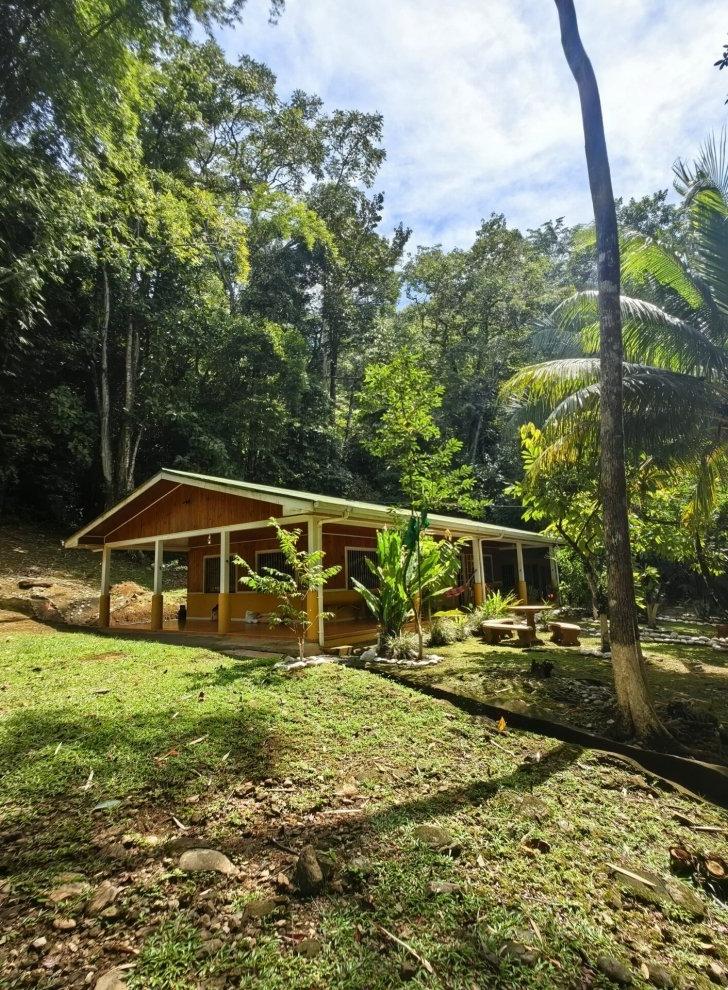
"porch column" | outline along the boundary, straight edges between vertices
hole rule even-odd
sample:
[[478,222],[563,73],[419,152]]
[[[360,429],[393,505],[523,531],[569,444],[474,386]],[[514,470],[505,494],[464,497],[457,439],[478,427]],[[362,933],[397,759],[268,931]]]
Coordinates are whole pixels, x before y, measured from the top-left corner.
[[475,537],[471,539],[474,568],[474,603],[476,606],[482,604],[485,594],[482,560],[482,547],[480,539]]
[[151,627],[152,631],[161,631],[163,628],[163,602],[162,585],[163,541],[160,539],[156,539],[154,545],[153,593],[151,603]]
[[[308,591],[306,595],[306,609],[308,616],[309,625],[306,636],[307,641],[318,645],[319,648],[323,648],[323,640],[324,636],[323,627],[323,587],[315,590]],[[314,518],[310,518],[307,523],[308,551],[312,552],[321,549],[321,543],[322,525]]]
[[225,530],[220,533],[220,570],[218,604],[218,634],[229,633],[231,624],[230,619],[231,608],[229,580],[230,572],[230,531]]
[[518,592],[518,596],[522,604],[528,604],[527,584],[525,578],[525,571],[523,557],[523,548],[521,542],[516,542],[517,571],[518,581],[517,586]]
[[99,626],[107,628],[110,626],[110,574],[111,548],[105,545],[102,550],[101,565],[101,583],[99,599]]
[[560,594],[559,590],[560,584],[560,580],[558,568],[558,563],[556,557],[556,548],[552,544],[549,548],[549,557],[551,581],[556,597],[556,601],[560,604]]

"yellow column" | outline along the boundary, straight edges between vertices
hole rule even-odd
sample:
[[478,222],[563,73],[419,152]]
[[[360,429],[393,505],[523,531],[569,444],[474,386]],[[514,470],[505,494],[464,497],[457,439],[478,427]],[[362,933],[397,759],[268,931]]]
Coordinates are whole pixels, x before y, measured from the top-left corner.
[[99,599],[99,626],[107,628],[110,626],[110,573],[111,551],[110,547],[104,546],[102,550],[101,571],[101,585]]
[[516,545],[518,584],[518,594],[521,604],[528,604],[528,599],[527,586],[525,578],[525,571],[523,557],[523,550],[521,542],[517,542]]
[[319,640],[318,618],[319,614],[318,603],[318,596],[316,590],[306,592],[306,608],[309,625],[306,634],[306,641],[318,644]]
[[163,604],[162,583],[163,571],[162,573],[163,555],[163,541],[159,539],[155,541],[154,559],[153,592],[151,604],[151,627],[152,631],[161,631],[163,628]]
[[229,563],[230,559],[230,531],[223,531],[220,535],[220,576],[218,602],[218,634],[225,634],[229,632],[231,627],[231,607],[229,581],[230,571]]

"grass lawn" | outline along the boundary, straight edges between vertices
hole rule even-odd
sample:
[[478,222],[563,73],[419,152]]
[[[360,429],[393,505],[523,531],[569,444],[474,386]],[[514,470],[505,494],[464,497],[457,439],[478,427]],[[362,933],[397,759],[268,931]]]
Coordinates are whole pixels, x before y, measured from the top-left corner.
[[[626,965],[636,987],[652,985],[658,964],[670,972],[673,986],[708,988],[728,969],[728,908],[689,880],[673,880],[678,896],[656,905],[623,890],[608,864],[619,863],[669,876],[667,847],[678,840],[726,854],[726,832],[697,832],[684,822],[728,828],[725,813],[645,780],[613,758],[524,733],[497,733],[492,725],[366,672],[331,664],[284,677],[273,670],[274,658],[241,660],[201,649],[46,630],[43,635],[3,635],[0,642],[0,987],[93,987],[98,976],[118,965],[128,988],[388,988],[404,985],[472,990],[476,988],[610,988],[609,960]],[[288,883],[296,859],[280,846],[298,850],[307,842],[327,852],[332,873],[322,896],[304,900]],[[181,871],[178,858],[184,845],[225,852],[237,869],[235,876]],[[99,915],[88,906],[104,880],[119,894]],[[433,836],[417,831],[424,824],[446,830],[450,852],[432,848]],[[51,893],[69,882],[75,895],[54,904]],[[476,646],[468,664],[483,677]]]
[[[446,659],[438,666],[403,673],[411,682],[436,685],[511,710],[572,724],[608,736],[616,731],[611,665],[608,659],[580,653],[577,649],[554,646],[549,642],[547,633],[539,633],[545,647],[533,652],[503,643],[496,647],[484,645],[478,637],[435,650]],[[645,643],[642,649],[647,662],[647,674],[656,702],[668,721],[670,716],[667,706],[677,701],[688,704],[699,717],[703,712],[728,728],[728,653],[715,652],[711,647],[656,643]],[[728,742],[720,740],[713,725],[675,723],[672,728],[686,743],[703,748],[714,757],[728,761]],[[529,676],[532,659],[551,660],[554,664],[552,676],[546,680]],[[581,639],[586,649],[597,649],[598,639]]]

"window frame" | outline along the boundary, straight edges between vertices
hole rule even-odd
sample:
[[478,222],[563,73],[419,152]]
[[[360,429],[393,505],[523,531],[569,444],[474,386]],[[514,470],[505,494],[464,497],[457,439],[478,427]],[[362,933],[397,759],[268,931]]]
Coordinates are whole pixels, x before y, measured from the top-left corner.
[[[277,555],[285,558],[281,550],[279,549],[269,549],[267,550],[255,550],[255,573],[259,576],[263,576],[261,570],[261,566],[258,559],[263,555]],[[279,567],[273,569],[276,569],[284,573],[288,574],[288,571],[284,571]],[[289,576],[293,577],[292,572]],[[271,565],[263,565],[267,567]]]
[[[202,582],[202,594],[219,595],[219,565],[221,554],[205,554],[203,557]],[[217,579],[218,589],[214,591],[208,591],[206,578],[207,572],[207,561],[211,559],[217,561],[218,574]],[[229,560],[230,574],[230,593],[239,593],[238,583],[239,571],[239,566],[231,559]]]

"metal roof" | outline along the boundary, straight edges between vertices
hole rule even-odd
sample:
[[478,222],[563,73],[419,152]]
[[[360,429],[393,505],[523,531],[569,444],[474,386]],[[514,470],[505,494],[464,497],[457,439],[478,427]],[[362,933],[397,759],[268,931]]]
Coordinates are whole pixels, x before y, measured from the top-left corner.
[[[303,491],[165,468],[137,488],[131,494],[72,535],[66,542],[66,546],[78,546],[84,535],[115,513],[157,482],[167,480],[260,499],[262,495],[270,501],[281,503],[284,509],[288,508],[297,514],[304,512],[331,513],[346,515],[353,523],[358,519],[372,521],[379,520],[384,523],[393,516],[409,517],[409,509]],[[469,534],[495,540],[511,540],[548,545],[559,543],[557,539],[533,532],[483,522],[467,518],[428,512],[431,528],[436,531],[450,530],[458,534]]]

